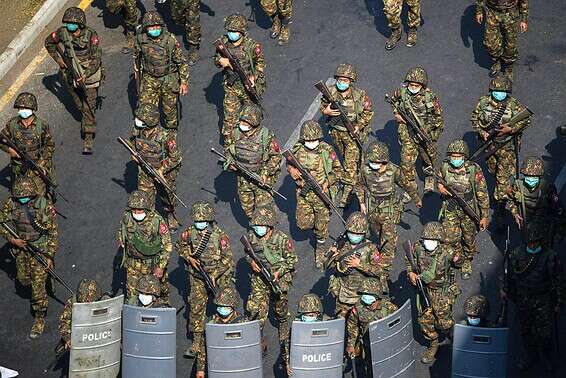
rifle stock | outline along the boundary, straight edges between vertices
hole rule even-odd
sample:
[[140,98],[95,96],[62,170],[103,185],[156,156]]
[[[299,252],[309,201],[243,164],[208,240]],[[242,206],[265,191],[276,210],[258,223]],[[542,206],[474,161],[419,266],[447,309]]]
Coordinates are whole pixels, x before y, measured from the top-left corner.
[[244,248],[244,252],[251,258],[260,269],[260,274],[272,289],[276,295],[282,295],[282,289],[276,281],[271,273],[259,258],[256,254],[251,244],[245,235],[244,235],[239,239]]

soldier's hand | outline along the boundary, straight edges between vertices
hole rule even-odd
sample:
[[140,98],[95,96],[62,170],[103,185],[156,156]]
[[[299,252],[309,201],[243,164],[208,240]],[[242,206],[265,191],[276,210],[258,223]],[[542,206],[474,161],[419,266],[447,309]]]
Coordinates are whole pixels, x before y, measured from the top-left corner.
[[487,217],[483,217],[480,221],[479,227],[480,225],[480,231],[485,231],[487,229],[489,222]]
[[480,133],[480,137],[481,137],[483,141],[486,141],[489,136],[489,133],[485,131],[482,130]]
[[519,24],[519,28],[521,33],[523,33],[527,32],[528,28],[528,22],[526,21],[521,21]]
[[21,239],[10,239],[9,242],[14,245],[22,249],[26,247],[27,243],[25,240]]
[[336,109],[332,109],[331,106],[331,104],[329,104],[324,108],[323,113],[324,115],[329,116],[336,116],[340,115],[340,111]]
[[187,94],[189,89],[187,84],[180,84],[179,90],[179,94],[183,96]]
[[273,275],[274,281],[278,281],[280,276],[280,272],[275,272]]
[[263,174],[262,173],[261,178],[262,182],[265,184],[269,183],[268,182],[268,178],[269,179],[267,175]]
[[288,171],[293,180],[296,181],[300,179],[302,177],[300,173],[295,167],[289,166]]
[[444,185],[440,183],[437,183],[437,187],[440,194],[450,197],[451,195],[451,193],[447,191]]
[[514,214],[514,219],[519,229],[522,229],[523,222],[523,218],[518,214],[516,214],[515,216]]
[[346,349],[346,354],[347,354],[349,358],[355,358],[355,347],[351,345],[348,345]]
[[361,261],[360,258],[354,255],[351,255],[346,261],[346,265],[350,268],[357,268],[360,264]]
[[47,265],[47,269],[53,269],[54,267],[54,263],[52,259],[46,259]]
[[8,154],[11,158],[18,159],[21,157],[19,155],[13,148],[9,147],[7,151]]
[[218,62],[222,68],[226,68],[233,69],[233,68],[228,58],[222,57],[220,58],[219,58]]
[[360,203],[360,212],[365,215],[367,214],[367,209],[365,204],[364,203]]
[[324,193],[328,194],[328,182],[326,182],[322,185],[322,189]]
[[67,340],[69,341],[65,341],[64,346],[65,350],[70,350],[71,348],[71,340]]
[[251,75],[247,78],[250,80],[252,88],[253,87],[255,87],[255,76]]
[[416,273],[412,272],[408,272],[408,276],[409,280],[413,286],[416,286],[417,282],[418,275]]
[[498,129],[499,135],[506,135],[512,133],[513,129],[510,127],[508,123],[504,123],[506,124],[502,124]]
[[478,24],[482,24],[483,22],[483,13],[477,13],[476,16],[476,21]]
[[197,269],[199,264],[198,260],[197,260],[194,258],[189,256],[188,258],[187,256],[187,258],[189,262],[193,268]]
[[156,267],[153,272],[153,274],[157,279],[161,279],[162,278],[164,273],[164,269],[160,268],[161,267]]
[[196,378],[205,378],[205,372],[203,371],[197,371],[196,376]]
[[261,271],[260,267],[256,264],[256,262],[252,260],[250,263],[250,265],[252,269],[255,273],[259,273]]
[[230,170],[236,172],[238,169],[232,164],[230,164],[228,168]]
[[398,114],[395,114],[395,119],[397,122],[398,123],[402,124],[406,123],[402,116]]
[[420,209],[421,207],[422,209],[423,204],[422,199],[419,198],[415,203],[415,206]]
[[287,365],[287,367],[286,368],[288,377],[293,376],[294,374],[293,370]]
[[60,69],[64,70],[68,68],[65,62],[61,59],[57,62],[60,68]]

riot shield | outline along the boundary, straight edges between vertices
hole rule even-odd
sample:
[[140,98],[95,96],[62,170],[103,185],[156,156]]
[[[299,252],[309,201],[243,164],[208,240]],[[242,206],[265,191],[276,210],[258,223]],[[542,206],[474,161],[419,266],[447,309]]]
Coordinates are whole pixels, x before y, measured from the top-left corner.
[[120,296],[96,302],[86,303],[74,303],[72,309],[71,348],[70,352],[69,373],[69,378],[87,378],[91,377],[104,378],[115,378],[120,370],[121,315],[124,298]]
[[259,321],[230,324],[218,324],[208,323],[205,328],[206,338],[208,378],[222,378],[226,377],[249,378],[259,378],[263,377],[260,339],[260,332]]
[[372,364],[373,378],[385,378],[389,377],[404,378],[411,378],[415,377],[415,352],[413,336],[411,305],[410,300],[407,300],[402,307],[392,314],[380,320],[370,323],[369,328],[370,349]]
[[508,336],[509,328],[492,328],[478,327],[456,324],[454,328],[452,359],[452,377],[468,377],[505,378],[507,370]]
[[345,326],[345,319],[340,318],[333,320],[309,323],[298,321],[293,321],[292,326],[290,353],[290,363],[294,378],[313,378],[317,377],[334,378],[341,378],[343,369],[342,363],[344,354]]
[[122,377],[134,377],[138,378],[155,377],[157,371],[159,377],[175,378],[176,374],[176,308],[147,308],[128,305],[124,305],[123,312],[123,324]]

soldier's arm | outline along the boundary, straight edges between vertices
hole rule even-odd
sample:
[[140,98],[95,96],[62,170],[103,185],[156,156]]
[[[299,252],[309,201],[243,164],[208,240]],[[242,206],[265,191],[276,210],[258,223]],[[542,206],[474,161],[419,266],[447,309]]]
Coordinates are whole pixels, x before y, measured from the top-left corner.
[[410,196],[414,203],[419,203],[420,199],[418,192],[415,188],[411,186],[406,178],[403,174],[400,169],[396,169],[396,172],[394,177],[395,181],[396,184],[402,189]]
[[[0,131],[0,134],[5,138],[13,141],[11,132],[9,126],[8,128],[8,124],[6,124],[4,128]],[[7,153],[9,148],[6,144],[2,143],[0,143],[0,149]]]
[[482,112],[482,110],[481,99],[477,104],[470,117],[470,120],[472,127],[473,130],[479,133],[482,131],[483,127],[479,117]]
[[43,167],[47,164],[52,161],[55,148],[55,145],[52,132],[50,127],[47,121],[43,120],[44,129],[42,135],[43,145],[42,158],[43,162],[41,162]]
[[289,272],[294,272],[297,261],[297,256],[295,252],[293,243],[291,239],[286,235],[282,240],[280,248],[282,248],[283,254],[283,262],[277,269],[280,275],[281,276]]
[[[360,205],[361,204],[365,204],[365,200],[367,191],[368,189],[366,188],[364,180],[362,178],[363,173],[360,173],[360,175],[358,175],[358,180],[355,186],[354,187],[354,191]],[[369,209],[366,210],[369,211]]]
[[69,298],[66,303],[62,312],[59,318],[59,323],[58,328],[60,335],[61,339],[65,342],[71,342],[72,308],[72,302]]
[[156,266],[162,269],[166,269],[173,248],[171,234],[170,230],[165,221],[162,220],[159,226],[159,232],[161,236],[162,246],[162,252],[161,252]]
[[92,34],[90,40],[90,53],[95,59],[96,64],[89,65],[84,72],[85,76],[88,77],[92,75],[97,72],[100,67],[101,63],[101,50],[99,45],[100,41],[99,37],[96,31],[92,30]]
[[518,3],[521,21],[526,22],[528,21],[529,9],[529,1],[527,0],[519,0],[519,5]]
[[371,131],[371,127],[369,127],[374,115],[373,105],[371,100],[369,96],[364,92],[363,101],[363,109],[360,118],[359,125],[362,140],[366,140],[370,131]]
[[178,147],[175,139],[173,136],[169,136],[165,143],[166,147],[166,151],[167,153],[166,157],[162,162],[162,167],[166,173],[178,167],[182,160],[182,157]]
[[44,43],[44,47],[45,47],[48,53],[53,59],[56,62],[61,66],[64,64],[62,58],[59,54],[56,47],[59,42],[60,42],[58,33],[59,29],[58,29],[47,36]]
[[332,167],[334,178],[334,179],[333,183],[340,180],[343,175],[343,168],[339,159],[338,159],[335,151],[334,148],[330,147],[330,151],[329,155],[332,161]]
[[394,116],[399,116],[398,107],[402,100],[401,99],[401,91],[402,90],[398,89],[394,91],[391,96],[391,103],[392,111]]
[[347,339],[347,347],[355,347],[356,341],[359,335],[359,328],[358,324],[359,322],[359,318],[357,312],[356,307],[353,307],[347,319],[346,326],[346,332],[348,336]]
[[473,178],[476,182],[476,198],[478,202],[478,206],[480,209],[481,214],[478,215],[483,218],[489,218],[489,195],[485,179],[482,171],[480,166],[476,164],[476,170],[475,177]]
[[181,233],[180,237],[175,244],[175,248],[180,257],[186,259],[193,254],[193,250],[192,243],[189,242],[190,238],[190,235],[189,230],[185,230],[185,231]]
[[175,43],[172,55],[172,61],[177,67],[179,73],[179,77],[180,85],[188,85],[190,73],[189,72],[189,66],[180,46],[179,42],[174,35],[171,34],[170,37],[174,39]]
[[126,238],[125,226],[126,214],[124,214],[116,235],[116,240],[119,246],[124,247],[125,245],[125,236]]
[[[0,222],[9,222],[11,218],[11,209],[12,201],[9,197],[4,204],[2,208],[2,210],[0,214]],[[4,238],[8,241],[8,240],[12,239],[12,236],[8,234],[8,232],[3,228],[5,227],[0,226],[0,236]]]
[[476,14],[482,14],[483,16],[484,1],[486,0],[476,0]]
[[232,274],[235,269],[235,265],[233,259],[233,254],[232,250],[229,236],[225,233],[223,233],[220,238],[220,245],[221,259],[218,265],[218,270],[214,276],[215,280],[220,277],[227,273]]
[[58,248],[58,231],[57,216],[55,207],[51,203],[47,207],[46,212],[47,212],[46,216],[48,220],[46,227],[48,232],[47,237],[46,250],[43,252],[51,259],[53,259]]
[[433,120],[431,125],[430,134],[431,138],[436,142],[439,138],[442,132],[444,127],[443,110],[436,95],[435,94],[432,101],[433,105],[432,112],[432,118]]
[[[512,131],[512,133],[516,133],[520,132],[527,127],[529,127],[533,117],[529,117],[513,125],[511,125]],[[515,105],[515,110],[512,114],[517,114],[525,109],[525,106],[519,103],[515,100],[516,104]]]
[[277,180],[277,178],[280,173],[280,166],[282,157],[280,147],[274,135],[270,132],[270,140],[267,149],[267,156],[263,166],[260,171],[260,176],[265,176],[270,178],[270,184],[273,185]]
[[259,84],[265,84],[266,79],[265,74],[266,64],[265,59],[261,45],[256,42],[253,51],[253,61],[254,59],[256,82]]

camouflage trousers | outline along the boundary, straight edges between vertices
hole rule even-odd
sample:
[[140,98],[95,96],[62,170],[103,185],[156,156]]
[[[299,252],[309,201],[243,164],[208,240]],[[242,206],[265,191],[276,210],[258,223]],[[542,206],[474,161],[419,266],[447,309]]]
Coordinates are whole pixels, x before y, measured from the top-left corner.
[[449,290],[435,289],[431,289],[429,286],[428,293],[432,308],[425,309],[420,301],[420,297],[417,297],[418,319],[419,324],[424,337],[428,340],[438,339],[439,336],[438,331],[445,332],[454,326],[454,321],[452,313],[452,307],[456,298]]
[[302,230],[309,230],[314,229],[314,235],[317,240],[327,240],[329,233],[328,226],[330,218],[330,212],[328,208],[314,191],[310,191],[304,196],[301,195],[299,190],[296,197],[297,198],[296,219],[297,227]]
[[495,60],[501,59],[502,63],[510,64],[514,63],[518,58],[517,39],[518,33],[519,11],[517,6],[507,10],[496,10],[486,7],[486,22],[484,39],[484,43],[490,56]]
[[240,109],[245,104],[251,104],[252,101],[242,85],[237,84],[230,86],[224,83],[224,91],[223,108],[224,114],[222,132],[225,147],[228,144],[232,136],[232,132],[237,125],[239,118]]
[[134,31],[138,23],[138,19],[139,15],[138,9],[136,5],[136,0],[125,0],[124,6],[122,9],[122,13],[124,17],[124,21],[126,28],[126,30],[130,31]]
[[68,82],[63,74],[64,79],[63,79],[72,98],[75,105],[81,114],[81,135],[84,139],[85,134],[96,134],[96,127],[95,110],[98,93],[97,88],[87,88],[84,98],[82,93],[79,94],[80,89],[74,88],[74,86]]
[[[352,309],[355,305],[355,303],[351,304],[346,303],[342,302],[337,298],[335,296],[335,316],[347,319]],[[355,298],[356,302],[359,298]]]
[[[188,323],[193,333],[203,333],[206,319],[206,309],[209,298],[209,293],[206,284],[202,279],[198,278],[191,274],[190,276],[189,289],[190,294],[187,299],[187,303],[189,304],[189,318]],[[228,286],[232,283],[230,274],[225,274],[221,276],[216,284],[218,288],[223,288]]]
[[[384,0],[384,12],[388,21],[388,26],[392,29],[399,29],[401,26],[401,16],[403,5],[403,0]],[[408,28],[417,28],[420,24],[420,0],[404,0],[407,4],[408,8]]]
[[200,0],[171,0],[170,5],[171,15],[176,24],[184,24],[187,42],[194,45],[199,45],[201,40],[200,13]]
[[514,149],[510,148],[501,148],[487,160],[487,166],[490,174],[495,175],[496,183],[494,194],[494,199],[497,201],[504,201],[508,200],[507,192],[512,186],[512,177],[514,177],[516,173],[516,168],[515,164],[516,155]]
[[164,127],[167,129],[177,130],[178,126],[178,117],[177,104],[179,93],[179,77],[178,73],[174,73],[161,77],[154,77],[148,74],[144,74],[141,81],[138,105],[145,104],[150,104],[158,107],[161,101],[166,121]]
[[330,129],[330,135],[332,138],[334,144],[343,158],[343,174],[341,180],[344,185],[344,199],[351,192],[358,179],[358,173],[361,156],[360,151],[356,143],[347,131],[342,131],[335,128]]
[[553,326],[554,304],[548,293],[535,294],[518,292],[515,299],[516,310],[515,312],[518,320],[522,343],[527,351],[552,345]]
[[267,191],[260,188],[256,185],[250,182],[241,176],[237,176],[237,191],[240,203],[245,214],[250,219],[255,209],[259,207],[270,206],[275,209],[274,201],[272,195]]
[[[400,148],[400,169],[411,190],[417,191],[418,187],[416,181],[416,161],[418,156],[420,156],[422,160],[422,165],[424,171],[433,169],[433,164],[437,158],[437,147],[435,142],[434,146],[429,146],[428,150],[426,151],[410,136],[406,125],[400,124],[398,129],[399,133],[398,137]],[[425,173],[426,176],[433,176],[428,174]]]
[[261,7],[268,16],[272,18],[278,15],[282,19],[290,19],[292,16],[293,0],[260,0]]
[[18,248],[11,248],[11,253],[15,258],[17,279],[20,284],[25,287],[29,287],[31,284],[31,307],[34,314],[46,313],[48,306],[48,297],[46,287],[48,276],[47,270],[34,258],[30,254],[23,250]]
[[389,272],[393,261],[394,261],[398,236],[397,225],[399,223],[401,214],[399,207],[393,204],[389,206],[371,209],[368,216],[369,224],[372,232],[379,237],[379,245],[384,247],[379,251],[383,254],[384,258],[381,264],[386,271],[387,276],[389,276]]
[[[136,288],[138,280],[147,275],[153,274],[154,268],[153,259],[144,260],[135,258],[127,257],[125,263],[124,263],[126,271],[126,299],[135,298],[137,294]],[[160,300],[163,300],[166,304],[169,300],[168,272],[165,268],[162,278],[160,279],[161,287],[161,291]]]
[[[158,189],[153,179],[148,176],[140,167],[138,170],[138,190],[148,193],[151,203],[155,205],[157,193],[158,194],[166,211],[172,212],[175,208],[176,199],[163,188],[159,187]],[[170,188],[176,193],[176,181],[180,168],[179,167],[167,172],[164,176]]]
[[453,255],[459,255],[462,262],[461,272],[472,274],[472,261],[476,252],[475,238],[477,234],[477,230],[475,222],[459,208],[452,210],[445,209],[448,202],[444,202],[443,211],[441,211],[442,224],[445,232],[446,237],[445,241],[453,252]]

